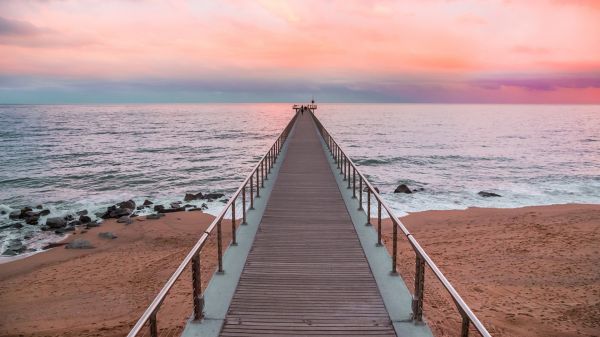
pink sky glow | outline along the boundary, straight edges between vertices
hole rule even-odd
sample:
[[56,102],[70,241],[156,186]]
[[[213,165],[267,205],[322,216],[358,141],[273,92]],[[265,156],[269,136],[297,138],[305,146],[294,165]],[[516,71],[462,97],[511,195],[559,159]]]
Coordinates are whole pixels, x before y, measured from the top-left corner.
[[313,93],[327,100],[348,101],[550,103],[600,103],[600,1],[537,0],[519,1],[499,0],[479,1],[453,0],[391,1],[285,1],[81,0],[2,0],[0,7],[0,101],[25,100],[30,95],[46,96],[51,93],[70,101],[69,96],[100,100],[123,99],[114,92],[131,90],[142,101],[154,91],[171,91],[175,100],[213,100],[294,100],[295,95]]

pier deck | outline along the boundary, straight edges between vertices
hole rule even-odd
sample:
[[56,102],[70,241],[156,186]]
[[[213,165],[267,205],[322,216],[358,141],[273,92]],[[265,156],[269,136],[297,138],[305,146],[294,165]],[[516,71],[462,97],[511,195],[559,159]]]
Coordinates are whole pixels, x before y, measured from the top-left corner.
[[221,336],[307,336],[330,335],[357,336],[395,336],[393,327],[335,179],[309,112],[299,116],[290,143],[243,271],[226,317]]

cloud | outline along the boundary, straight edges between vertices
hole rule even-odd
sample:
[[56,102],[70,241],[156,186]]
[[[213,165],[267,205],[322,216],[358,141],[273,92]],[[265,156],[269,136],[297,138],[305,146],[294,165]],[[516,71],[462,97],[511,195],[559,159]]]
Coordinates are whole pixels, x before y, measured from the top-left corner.
[[30,23],[26,21],[15,20],[2,17],[0,17],[0,36],[16,36],[20,37],[27,36],[31,36],[40,34],[44,32],[43,30]]
[[471,81],[471,84],[477,87],[492,90],[500,89],[503,87],[515,87],[535,91],[552,91],[564,88],[576,89],[593,88],[600,88],[600,74],[592,75],[586,74],[584,75],[545,76],[539,77],[527,77],[521,76],[515,77],[491,78],[487,78]]

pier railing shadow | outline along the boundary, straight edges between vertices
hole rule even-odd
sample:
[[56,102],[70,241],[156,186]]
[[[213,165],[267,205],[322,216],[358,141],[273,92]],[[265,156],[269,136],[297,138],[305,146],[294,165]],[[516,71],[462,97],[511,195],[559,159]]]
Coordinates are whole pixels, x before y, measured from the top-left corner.
[[[208,283],[201,280],[201,267],[208,265],[214,268],[219,272],[223,272],[224,226],[230,227],[230,239],[229,244],[237,244],[236,232],[237,226],[245,224],[247,211],[254,208],[254,197],[260,197],[260,192],[284,145],[297,118],[297,114],[295,114],[273,143],[269,149],[258,162],[210,225],[206,229],[175,271],[130,331],[127,337],[142,336],[176,336],[181,331],[191,312],[193,320],[202,320],[204,307],[203,284]],[[200,257],[204,247],[215,243],[216,240],[216,267],[214,262],[202,263]],[[159,311],[165,305],[170,315],[163,320],[165,326],[158,326]],[[165,303],[169,295],[174,293],[178,303]],[[173,310],[178,311],[174,316]]]
[[[415,262],[414,283],[412,305],[412,318],[416,321],[423,321],[423,302],[425,290],[425,270],[427,266],[450,296],[461,317],[461,337],[468,337],[471,326],[483,337],[491,337],[490,333],[476,316],[437,266],[413,236],[385,202],[377,190],[357,168],[354,163],[315,115],[313,110],[311,114],[319,132],[330,152],[344,181],[347,181],[347,188],[352,189],[353,197],[358,199],[358,209],[366,212],[367,218],[367,225],[371,225],[371,219],[377,219],[377,245],[383,247],[382,236],[382,211],[386,212],[392,223],[392,259],[391,272],[396,275],[397,269],[398,245],[399,241],[398,228],[406,239],[415,255]],[[376,217],[371,214],[373,209],[377,211]],[[366,198],[362,195],[366,193]]]

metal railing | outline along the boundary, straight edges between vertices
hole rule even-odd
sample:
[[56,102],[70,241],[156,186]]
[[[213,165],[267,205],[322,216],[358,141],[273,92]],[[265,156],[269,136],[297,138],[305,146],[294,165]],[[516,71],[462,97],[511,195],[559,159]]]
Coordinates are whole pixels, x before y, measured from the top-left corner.
[[382,208],[386,211],[393,224],[392,261],[392,273],[397,273],[398,237],[398,227],[403,232],[416,256],[415,265],[415,273],[414,292],[412,302],[412,316],[415,321],[423,321],[423,307],[425,272],[425,266],[428,266],[450,295],[462,318],[461,333],[462,337],[468,336],[471,323],[482,337],[491,337],[491,335],[428,255],[404,225],[383,200],[377,189],[373,187],[335,140],[321,123],[314,113],[311,113],[316,125],[338,168],[343,176],[343,180],[347,182],[347,188],[352,190],[353,198],[357,198],[357,177],[358,175],[359,210],[363,210],[363,184],[367,193],[367,226],[371,226],[371,195],[375,198],[377,205],[377,245],[382,247],[382,232],[381,228],[382,216]]
[[[190,263],[192,268],[193,320],[200,320],[203,316],[204,300],[201,287],[200,268],[200,254],[210,234],[217,228],[217,255],[218,263],[217,272],[223,273],[223,252],[222,223],[227,212],[231,209],[231,245],[237,245],[236,232],[236,202],[241,196],[242,220],[241,225],[246,225],[247,205],[249,210],[254,209],[254,197],[260,197],[260,189],[264,187],[264,182],[274,165],[297,118],[297,113],[292,118],[263,157],[259,161],[237,190],[230,198],[223,209],[204,232],[160,291],[130,331],[128,337],[138,336],[147,323],[151,337],[158,337],[157,314],[163,302],[176,282]],[[249,203],[246,202],[247,187],[249,190]]]

